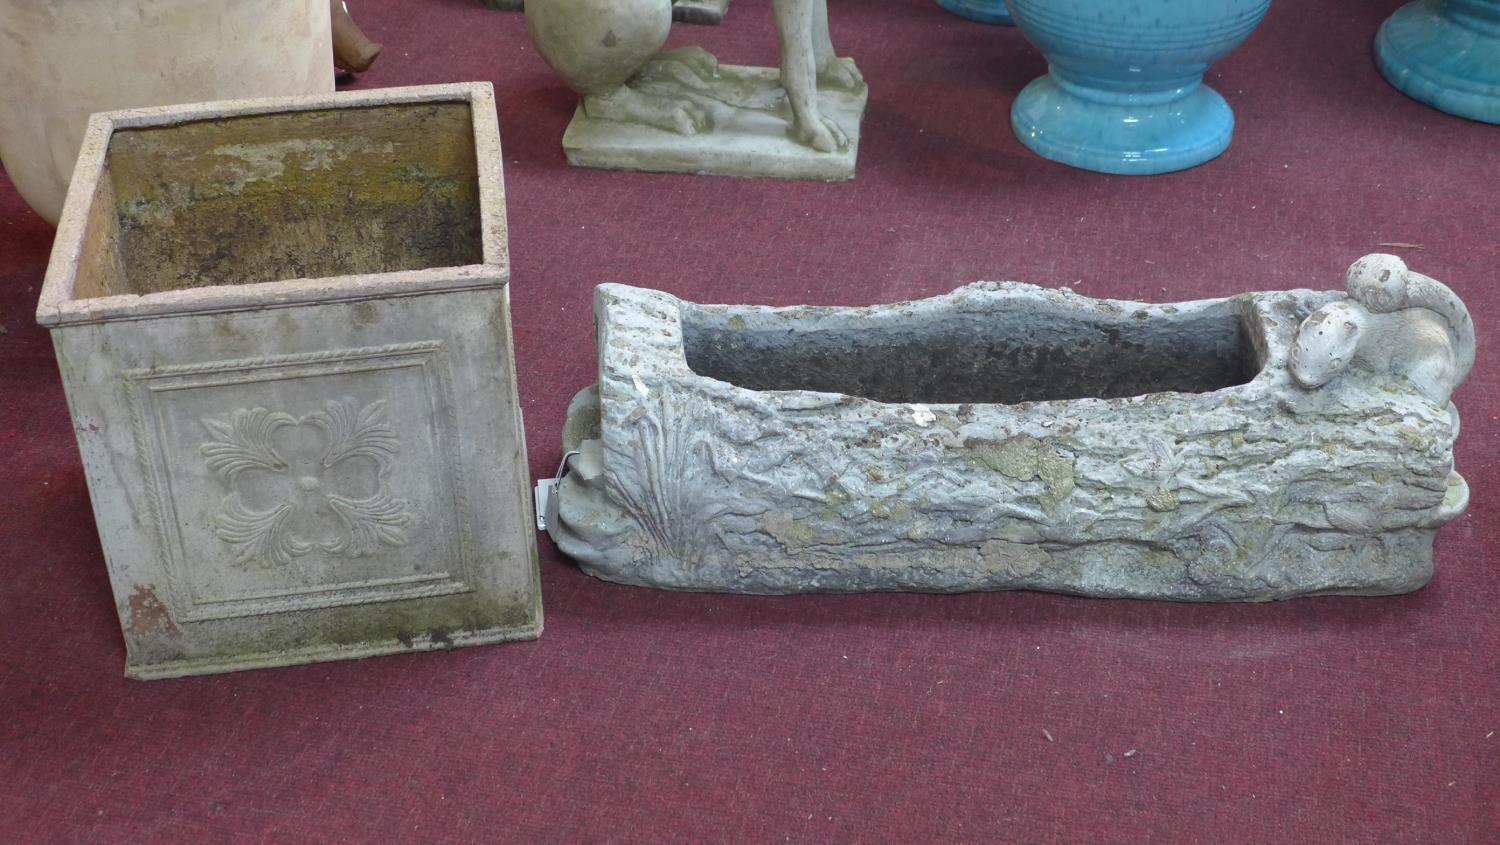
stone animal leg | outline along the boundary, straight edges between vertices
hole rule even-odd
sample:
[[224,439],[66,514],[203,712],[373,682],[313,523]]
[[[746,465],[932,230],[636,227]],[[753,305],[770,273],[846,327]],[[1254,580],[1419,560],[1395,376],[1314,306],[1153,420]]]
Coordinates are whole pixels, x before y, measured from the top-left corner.
[[826,65],[819,68],[818,75],[819,83],[826,87],[847,91],[857,91],[865,84],[864,79],[852,60],[848,58],[835,57]]
[[828,23],[827,0],[811,0],[810,38],[817,67],[820,73],[835,57]]
[[711,121],[708,114],[701,106],[688,100],[672,98],[637,90],[626,85],[604,95],[586,95],[583,99],[584,112],[593,118],[643,124],[684,135],[695,135],[711,128]]
[[823,86],[849,91],[857,90],[864,84],[864,80],[851,59],[837,57],[832,45],[828,21],[827,0],[813,0],[812,40],[818,83]]
[[786,91],[793,116],[791,130],[793,137],[802,143],[824,152],[831,152],[848,145],[848,139],[836,124],[822,117],[817,100],[817,78],[812,29],[815,6],[821,6],[824,0],[773,0],[781,51],[781,82]]

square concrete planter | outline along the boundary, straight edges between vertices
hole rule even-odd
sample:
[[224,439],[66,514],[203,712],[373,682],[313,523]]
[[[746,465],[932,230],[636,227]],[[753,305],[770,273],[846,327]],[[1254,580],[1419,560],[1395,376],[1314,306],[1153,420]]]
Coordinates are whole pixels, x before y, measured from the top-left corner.
[[514,379],[501,161],[492,91],[486,83],[135,110],[96,115],[90,124],[60,223],[37,315],[52,332],[128,650],[127,676],[157,678],[537,637],[541,614],[523,432]]

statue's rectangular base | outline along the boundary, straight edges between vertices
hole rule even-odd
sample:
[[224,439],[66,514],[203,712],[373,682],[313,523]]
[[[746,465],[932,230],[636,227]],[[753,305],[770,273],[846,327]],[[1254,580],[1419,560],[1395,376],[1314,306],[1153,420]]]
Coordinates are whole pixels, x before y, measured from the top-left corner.
[[651,92],[695,101],[712,115],[713,129],[696,135],[685,135],[641,124],[591,118],[580,104],[564,136],[563,145],[568,161],[575,166],[640,171],[835,181],[851,179],[855,174],[861,121],[869,94],[866,85],[856,91],[820,90],[819,102],[823,116],[837,124],[849,139],[846,147],[835,152],[820,152],[793,139],[787,130],[790,114],[776,69],[723,65],[709,90],[697,90],[665,79],[652,83]]

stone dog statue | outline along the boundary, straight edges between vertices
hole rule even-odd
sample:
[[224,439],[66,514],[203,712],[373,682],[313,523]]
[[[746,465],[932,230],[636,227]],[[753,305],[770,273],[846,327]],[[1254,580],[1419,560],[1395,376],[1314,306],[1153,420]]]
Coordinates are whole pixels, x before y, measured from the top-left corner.
[[1354,367],[1380,376],[1401,376],[1436,405],[1449,407],[1457,431],[1457,415],[1449,400],[1452,390],[1465,379],[1474,363],[1476,342],[1472,320],[1464,304],[1449,288],[1434,279],[1408,269],[1400,257],[1376,253],[1357,260],[1347,272],[1348,298],[1329,303],[1308,316],[1301,326],[1288,365],[1295,380],[1305,388],[1321,387]]
[[[663,96],[633,85],[666,75],[691,88],[705,89],[718,73],[717,61],[707,52],[695,46],[658,54],[668,36],[672,15],[672,0],[528,0],[525,9],[529,32],[541,55],[568,85],[581,95],[584,111],[591,117],[645,124],[688,136],[712,129],[706,110],[689,100]],[[772,0],[779,37],[781,81],[791,110],[790,133],[799,142],[822,152],[833,152],[849,145],[844,130],[821,114],[816,93],[819,84],[851,91],[864,83],[852,62],[836,56],[829,35],[826,0]]]

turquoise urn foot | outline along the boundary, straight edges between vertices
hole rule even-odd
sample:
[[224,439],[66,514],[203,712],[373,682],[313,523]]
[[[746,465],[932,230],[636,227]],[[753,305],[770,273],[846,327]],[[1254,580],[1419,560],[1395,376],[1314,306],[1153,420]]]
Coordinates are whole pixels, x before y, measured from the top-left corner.
[[1391,84],[1410,97],[1448,113],[1479,121],[1500,124],[1500,0],[1418,0],[1399,9],[1382,26],[1375,40],[1375,58],[1380,71]]
[[1049,62],[1049,73],[1026,86],[1012,106],[1012,128],[1020,141],[1040,156],[1084,169],[1116,174],[1151,175],[1187,169],[1215,158],[1229,146],[1236,120],[1222,96],[1201,81],[1208,68],[1248,37],[1267,11],[1268,0],[1007,0],[1020,32],[1043,52]]
[[1230,143],[1234,124],[1233,113],[1220,94],[1197,82],[1186,88],[1150,94],[1099,91],[1069,83],[1054,72],[1031,82],[1019,95],[1012,109],[1012,128],[1021,142],[1043,157],[1080,168],[1113,174],[1152,175],[1190,168],[1220,155]]
[[1003,0],[938,0],[938,5],[953,13],[966,18],[986,23],[1002,25],[1013,25],[1013,20]]

